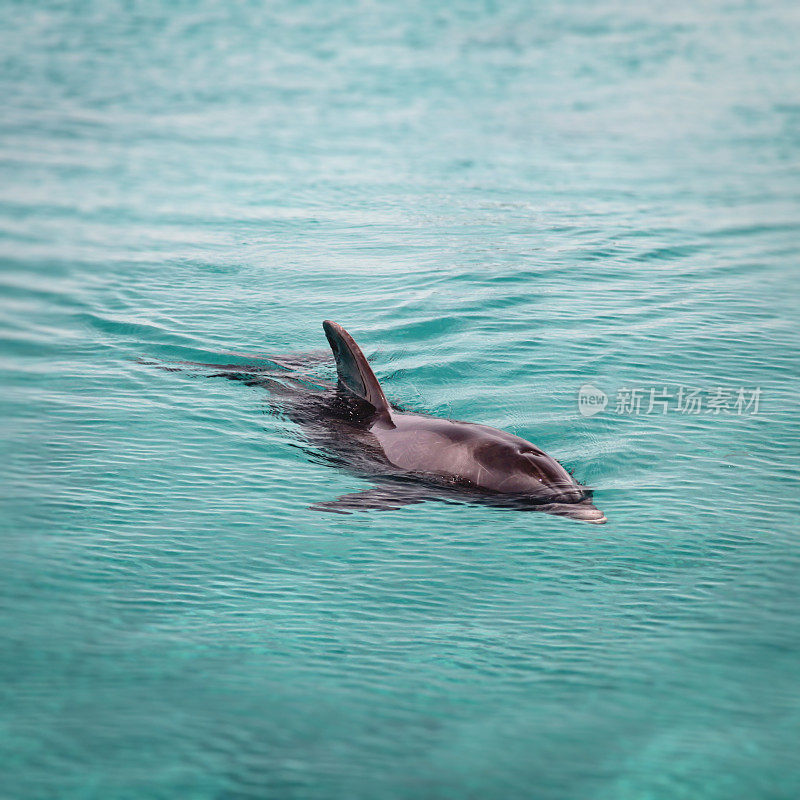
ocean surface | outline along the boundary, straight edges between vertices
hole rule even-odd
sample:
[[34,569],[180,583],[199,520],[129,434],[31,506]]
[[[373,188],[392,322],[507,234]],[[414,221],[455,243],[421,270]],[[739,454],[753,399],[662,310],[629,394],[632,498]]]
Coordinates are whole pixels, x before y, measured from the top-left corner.
[[[800,421],[800,13],[795,2],[624,3],[620,2],[194,2],[3,2],[0,53],[0,794],[4,800],[302,799],[759,800],[800,797]],[[308,456],[299,431],[258,387],[157,366],[183,361],[247,364],[254,356],[325,350],[324,318],[342,323],[362,346],[390,398],[411,410],[494,425],[533,440],[591,486],[609,524],[594,526],[544,514],[432,502],[385,512],[333,516],[308,507],[370,485]]]

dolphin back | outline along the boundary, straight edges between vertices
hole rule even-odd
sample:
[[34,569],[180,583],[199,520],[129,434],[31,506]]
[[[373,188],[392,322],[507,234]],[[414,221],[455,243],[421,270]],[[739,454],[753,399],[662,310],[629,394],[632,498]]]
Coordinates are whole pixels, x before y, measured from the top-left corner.
[[329,320],[324,320],[323,327],[336,361],[338,377],[341,384],[357,396],[369,403],[379,411],[390,412],[390,406],[366,358],[350,334],[340,325]]

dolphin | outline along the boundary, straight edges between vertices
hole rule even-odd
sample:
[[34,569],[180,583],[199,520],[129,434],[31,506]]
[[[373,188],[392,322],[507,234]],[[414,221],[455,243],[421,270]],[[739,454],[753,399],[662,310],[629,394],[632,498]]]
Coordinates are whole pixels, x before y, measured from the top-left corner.
[[338,323],[326,319],[322,325],[335,360],[338,381],[334,384],[307,372],[309,368],[329,361],[329,354],[303,354],[265,357],[274,366],[181,362],[215,370],[208,377],[223,377],[270,390],[281,415],[300,426],[310,457],[343,469],[374,484],[371,488],[312,505],[314,510],[346,514],[359,511],[396,509],[428,500],[475,503],[498,507],[540,511],[597,524],[606,523],[607,517],[591,503],[592,491],[578,483],[558,461],[524,438],[484,425],[409,412],[388,401],[364,354],[349,333]]
[[[525,439],[486,425],[440,418],[404,411],[389,402],[366,358],[350,334],[336,322],[324,320],[323,328],[334,355],[338,377],[338,391],[358,399],[360,408],[349,417],[371,451],[386,466],[417,483],[448,487],[457,493],[488,504],[541,510],[597,524],[606,523],[607,517],[592,504],[590,491],[579,484],[559,462]],[[387,490],[385,486],[315,505],[320,510],[347,512],[364,508],[393,508],[419,500],[425,496],[413,491]]]

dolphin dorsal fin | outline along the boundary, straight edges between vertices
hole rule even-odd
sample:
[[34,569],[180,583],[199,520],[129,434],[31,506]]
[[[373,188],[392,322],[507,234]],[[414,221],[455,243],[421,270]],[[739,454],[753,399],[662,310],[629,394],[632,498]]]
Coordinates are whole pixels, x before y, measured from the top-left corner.
[[390,413],[391,408],[365,356],[350,334],[338,324],[326,319],[323,323],[323,328],[332,349],[336,362],[339,381],[354,394],[371,404],[377,411]]

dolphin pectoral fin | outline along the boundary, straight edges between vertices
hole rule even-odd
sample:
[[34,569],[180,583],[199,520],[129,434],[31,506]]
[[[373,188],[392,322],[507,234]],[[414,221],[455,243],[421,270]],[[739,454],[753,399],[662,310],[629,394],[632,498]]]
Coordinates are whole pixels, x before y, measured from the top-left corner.
[[346,514],[375,510],[396,510],[406,505],[417,504],[425,501],[425,497],[409,491],[403,491],[398,487],[373,487],[364,491],[347,494],[331,501],[324,501],[310,505],[311,509],[333,513]]

